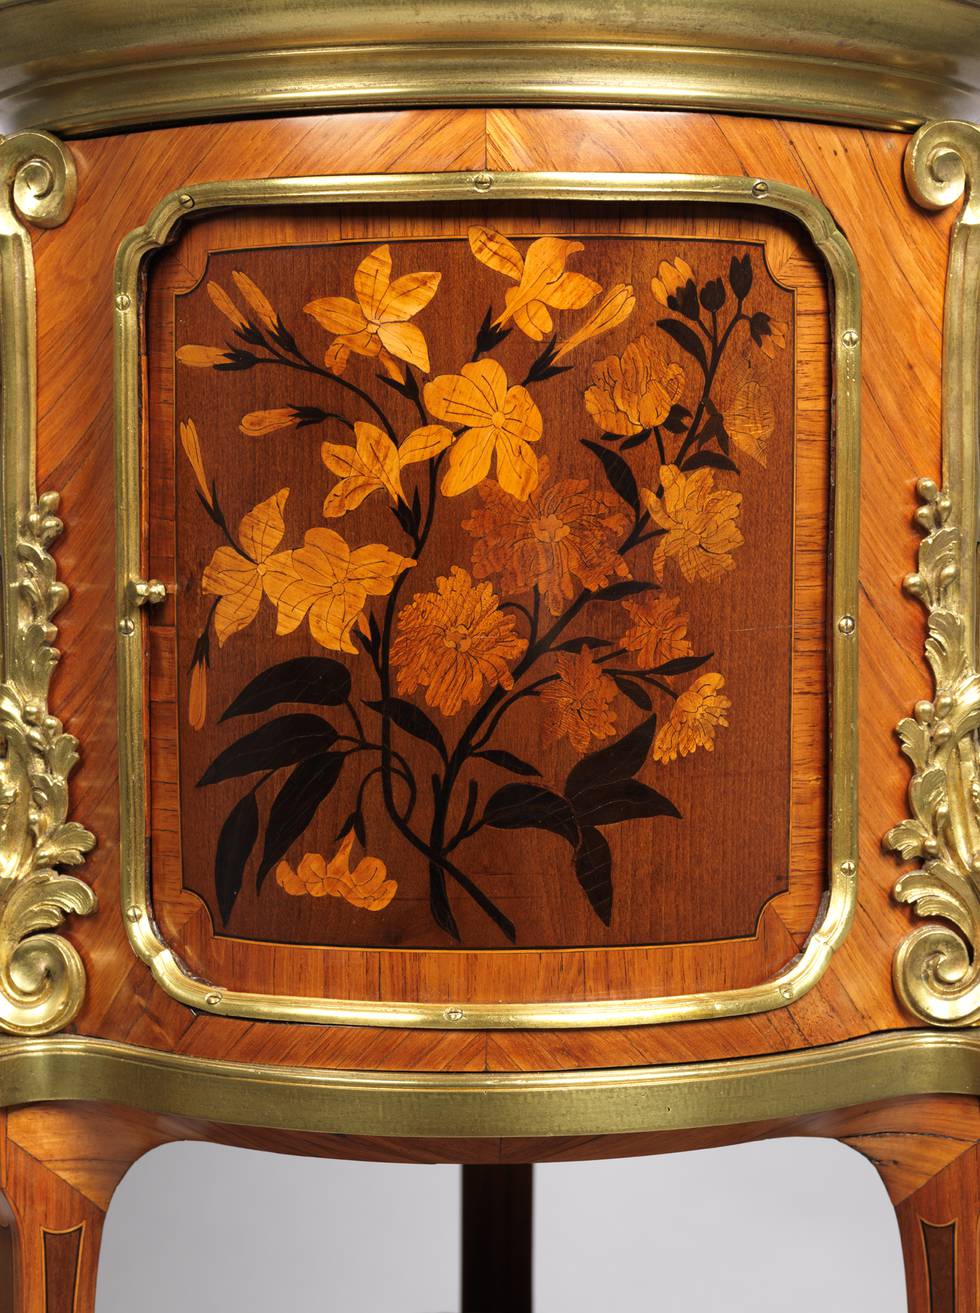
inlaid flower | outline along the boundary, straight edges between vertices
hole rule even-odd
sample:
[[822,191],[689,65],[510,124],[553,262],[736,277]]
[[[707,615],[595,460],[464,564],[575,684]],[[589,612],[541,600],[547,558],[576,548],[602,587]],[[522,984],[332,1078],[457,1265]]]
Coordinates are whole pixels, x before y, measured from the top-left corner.
[[215,631],[222,646],[229,637],[250,624],[258,612],[263,592],[263,579],[270,564],[269,558],[281,542],[285,529],[282,511],[289,494],[289,488],[283,488],[272,497],[259,504],[243,517],[238,528],[238,548],[227,545],[217,547],[202,577],[202,591],[220,597],[214,615]]
[[687,636],[689,617],[683,613],[678,613],[680,598],[657,593],[647,593],[637,598],[624,600],[622,604],[631,617],[633,622],[620,641],[622,646],[634,653],[637,665],[644,668],[657,667],[675,659],[692,655],[694,650]]
[[546,456],[540,461],[540,484],[524,501],[514,497],[491,482],[480,484],[483,509],[474,509],[462,525],[474,538],[472,565],[475,579],[497,576],[502,594],[526,593],[536,586],[550,614],[558,616],[579,588],[597,589],[606,586],[613,577],[629,578],[629,568],[616,550],[628,527],[628,519],[612,492],[591,489],[586,480],[563,480],[546,487],[549,473]]
[[559,346],[551,362],[553,364],[583,343],[611,330],[626,320],[635,308],[636,300],[632,284],[619,283],[610,288],[600,304],[580,327],[570,334]]
[[703,748],[712,752],[717,729],[729,725],[726,714],[732,705],[729,698],[720,692],[725,682],[723,676],[715,671],[698,677],[690,687],[678,696],[668,719],[659,729],[654,742],[652,755],[655,760],[665,764]]
[[653,555],[653,568],[657,579],[662,578],[666,559],[675,559],[685,579],[689,582],[699,579],[710,581],[718,578],[734,566],[732,552],[742,545],[743,539],[736,525],[742,501],[742,494],[714,487],[714,470],[706,466],[686,475],[672,464],[660,469],[663,494],[661,499],[648,490],[641,490],[640,496],[654,524],[665,531],[657,540]]
[[581,274],[566,270],[565,266],[570,256],[585,249],[582,243],[552,236],[539,238],[532,242],[524,257],[509,239],[494,229],[476,226],[469,228],[468,238],[472,252],[482,263],[514,280],[516,284],[505,293],[505,309],[495,321],[495,326],[501,326],[512,319],[517,327],[534,341],[539,341],[554,330],[549,308],[563,310],[584,307],[601,289],[601,285]]
[[500,610],[500,601],[490,583],[475,584],[466,570],[453,565],[449,575],[437,578],[435,592],[417,594],[399,613],[391,653],[391,664],[398,669],[398,691],[413,693],[421,686],[426,689],[425,701],[448,717],[457,714],[465,703],[476,704],[486,685],[512,688],[511,665],[522,656],[528,644],[515,631],[514,619]]
[[390,593],[398,574],[416,564],[414,560],[398,555],[382,544],[371,544],[352,550],[339,534],[325,527],[306,531],[303,548],[277,554],[265,563],[263,586],[278,611],[277,635],[292,633],[308,615],[311,636],[323,647],[355,654],[357,650],[350,638],[351,630],[361,614],[368,596],[384,596]]
[[478,485],[488,476],[492,461],[496,459],[496,479],[502,488],[520,500],[525,500],[538,483],[538,462],[530,444],[539,440],[544,429],[541,414],[527,389],[521,385],[509,386],[504,369],[493,359],[463,364],[460,374],[438,376],[424,386],[425,405],[433,415],[455,428],[462,426],[464,430],[450,448],[448,469],[440,487],[444,495],[456,496]]
[[616,715],[611,705],[618,691],[612,681],[605,676],[588,651],[584,649],[578,653],[558,653],[556,657],[558,679],[542,687],[540,697],[547,710],[544,732],[553,742],[565,738],[580,755],[586,752],[592,739],[603,739],[615,735]]
[[179,434],[182,448],[193,472],[198,488],[199,494],[207,507],[211,508],[213,504],[213,491],[208,485],[199,434],[194,420],[190,418],[179,425]]
[[629,344],[621,356],[611,355],[593,365],[592,384],[584,394],[585,407],[601,430],[623,436],[635,434],[665,422],[674,404],[678,402],[684,389],[685,373],[679,364],[666,358],[653,340],[645,334]]
[[699,314],[699,305],[695,275],[690,265],[678,256],[672,261],[664,261],[660,263],[657,276],[651,280],[651,290],[655,298],[661,305],[685,315],[690,318],[697,318]]
[[388,244],[376,248],[359,264],[353,278],[356,301],[342,296],[318,298],[306,304],[303,310],[335,337],[325,353],[325,367],[336,374],[343,373],[351,352],[369,358],[377,357],[392,378],[404,382],[405,374],[401,361],[425,371],[429,370],[428,348],[422,330],[410,321],[430,302],[439,285],[441,274],[436,272],[410,273],[391,281],[392,259]]
[[452,443],[452,433],[441,425],[428,425],[415,430],[398,446],[379,428],[370,422],[355,422],[356,445],[324,443],[321,450],[323,462],[331,472],[340,476],[340,481],[327,493],[322,512],[327,519],[339,517],[356,508],[373,492],[384,489],[394,504],[406,501],[401,479],[401,471],[410,464],[428,461]]
[[341,842],[336,854],[328,861],[319,853],[306,853],[294,870],[287,861],[280,861],[275,868],[275,879],[284,892],[293,896],[340,897],[356,907],[371,911],[383,910],[391,901],[397,890],[397,881],[388,878],[386,865],[380,858],[364,855],[352,870],[350,866],[350,856],[355,837],[352,830]]

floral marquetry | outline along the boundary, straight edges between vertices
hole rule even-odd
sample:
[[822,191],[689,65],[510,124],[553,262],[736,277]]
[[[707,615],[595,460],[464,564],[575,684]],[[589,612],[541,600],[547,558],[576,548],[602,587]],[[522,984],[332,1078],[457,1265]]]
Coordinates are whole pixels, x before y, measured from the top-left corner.
[[765,903],[790,889],[794,616],[794,294],[773,279],[759,241],[547,232],[470,222],[455,236],[208,250],[201,281],[174,299],[177,722],[182,887],[205,902],[217,937],[308,945],[497,948],[650,945],[752,936]]

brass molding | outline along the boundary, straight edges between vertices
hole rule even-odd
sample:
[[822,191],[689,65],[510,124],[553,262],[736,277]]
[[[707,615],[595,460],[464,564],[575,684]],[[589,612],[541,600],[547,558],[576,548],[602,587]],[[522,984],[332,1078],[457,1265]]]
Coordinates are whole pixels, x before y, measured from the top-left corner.
[[712,0],[622,0],[610,6],[587,0],[502,0],[490,6],[473,0],[430,0],[424,5],[372,0],[353,6],[334,0],[270,0],[244,5],[238,0],[173,0],[164,7],[145,0],[102,0],[79,11],[78,0],[6,0],[0,1],[0,129],[39,127],[75,135],[145,125],[284,112],[400,106],[549,104],[689,108],[819,120],[905,130],[934,118],[975,115],[980,105],[980,27],[970,0],[817,0],[802,6],[787,0],[746,0],[725,7]]
[[598,1135],[681,1130],[808,1116],[870,1102],[935,1094],[980,1096],[980,1034],[908,1031],[863,1037],[835,1045],[763,1057],[662,1066],[562,1072],[455,1073],[373,1072],[275,1067],[177,1055],[94,1038],[63,1036],[43,1041],[15,1040],[0,1042],[0,1105],[9,1106],[58,1101],[107,1102],[158,1114],[280,1130],[388,1137],[485,1138]]
[[914,518],[926,535],[919,548],[918,571],[906,577],[905,588],[926,608],[928,628],[926,653],[935,681],[934,699],[921,701],[897,729],[904,751],[915,768],[908,791],[912,816],[889,831],[885,842],[905,858],[919,858],[921,867],[899,878],[893,893],[899,901],[912,904],[921,915],[943,919],[918,927],[901,944],[894,962],[895,988],[915,1015],[937,1025],[962,1026],[980,1022],[980,675],[977,649],[978,445],[980,441],[978,366],[980,359],[980,199],[975,190],[980,178],[980,127],[960,121],[929,124],[910,142],[905,161],[906,182],[916,202],[935,210],[966,197],[951,234],[944,309],[942,403],[942,490],[930,479],[921,479],[916,488],[923,503]]
[[[857,612],[859,485],[860,282],[854,254],[823,204],[809,193],[782,183],[740,176],[542,173],[480,175],[442,173],[226,181],[192,185],[163,199],[146,222],[123,240],[117,256],[114,288],[116,396],[116,503],[122,906],[129,941],[163,990],[180,1002],[206,1013],[268,1020],[441,1029],[501,1029],[629,1026],[760,1013],[789,1005],[816,986],[850,928],[857,899]],[[224,207],[467,200],[488,193],[500,199],[750,205],[787,214],[803,225],[823,259],[832,285],[835,413],[833,431],[831,620],[828,627],[831,668],[829,891],[819,918],[803,950],[777,977],[739,989],[665,997],[573,1001],[472,1003],[457,999],[423,1003],[275,996],[239,991],[196,977],[180,962],[155,925],[147,866],[143,609],[135,603],[132,583],[143,578],[141,531],[141,357],[143,268],[145,259],[171,239],[179,222]]]
[[92,834],[68,818],[68,776],[77,759],[77,743],[48,708],[48,686],[59,654],[52,644],[56,631],[51,618],[69,596],[47,548],[61,531],[57,493],[37,494],[35,483],[36,383],[36,295],[31,238],[23,225],[58,226],[69,216],[75,196],[75,171],[70,152],[47,133],[24,132],[0,141],[0,513],[0,582],[0,943],[0,1029],[23,1035],[41,1035],[64,1027],[78,1012],[85,990],[85,972],[79,955],[68,941],[52,932],[68,913],[86,914],[95,910],[95,895],[87,884],[59,869],[79,864],[95,843]]

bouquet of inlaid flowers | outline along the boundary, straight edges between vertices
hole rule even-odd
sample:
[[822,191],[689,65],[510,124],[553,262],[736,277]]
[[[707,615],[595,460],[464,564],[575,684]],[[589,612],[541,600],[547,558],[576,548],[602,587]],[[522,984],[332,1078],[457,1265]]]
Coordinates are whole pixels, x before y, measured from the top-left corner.
[[[426,320],[440,294],[441,273],[396,270],[392,244],[372,249],[355,270],[352,295],[319,296],[301,308],[327,336],[319,359],[301,348],[288,322],[248,275],[234,272],[235,293],[209,282],[210,300],[233,330],[225,345],[181,345],[180,364],[234,378],[260,366],[318,378],[324,406],[281,406],[242,415],[241,442],[319,425],[325,434],[313,477],[323,481],[322,520],[286,534],[290,487],[275,487],[255,506],[229,508],[208,464],[207,424],[199,416],[180,423],[181,443],[218,542],[199,582],[211,605],[191,658],[185,713],[196,730],[207,723],[208,669],[264,607],[274,608],[278,636],[309,626],[310,650],[268,666],[241,689],[219,719],[263,718],[216,755],[198,785],[240,779],[241,793],[222,825],[213,857],[217,902],[226,922],[249,869],[260,889],[269,873],[288,896],[336,898],[375,914],[397,897],[400,877],[386,860],[386,834],[396,833],[416,851],[427,874],[430,914],[447,935],[459,939],[454,904],[468,897],[514,942],[517,929],[468,869],[467,847],[481,830],[543,829],[567,844],[566,876],[579,884],[596,916],[610,924],[615,878],[607,830],[651,818],[680,818],[668,792],[671,762],[713,745],[731,707],[723,676],[695,646],[685,597],[725,577],[741,544],[738,458],[764,463],[776,420],[771,400],[751,371],[726,368],[726,351],[736,338],[770,355],[785,344],[786,326],[753,307],[751,256],[733,256],[726,276],[700,281],[684,258],[662,262],[649,286],[602,285],[571,264],[584,245],[557,235],[517,243],[488,227],[472,227],[467,235],[472,256],[500,276],[500,297],[478,324],[453,326],[453,340],[467,341],[457,371],[431,376]],[[576,428],[550,433],[538,404],[551,381],[575,369],[581,371]],[[561,747],[566,759],[558,777],[504,745],[518,705],[537,716],[530,742]],[[425,588],[415,585],[437,526],[449,519],[458,527],[459,556]],[[339,787],[351,808],[326,852],[302,843],[322,803]],[[497,356],[514,332],[527,341],[523,375],[510,377]],[[362,505],[392,510],[390,543],[364,532]],[[587,480],[562,470],[569,443],[580,443],[595,473]],[[595,340],[621,326],[622,354],[598,355]],[[395,398],[415,424],[397,427],[388,414]],[[370,361],[369,385],[351,378],[355,358]],[[373,684],[370,698],[353,692],[354,668]]]

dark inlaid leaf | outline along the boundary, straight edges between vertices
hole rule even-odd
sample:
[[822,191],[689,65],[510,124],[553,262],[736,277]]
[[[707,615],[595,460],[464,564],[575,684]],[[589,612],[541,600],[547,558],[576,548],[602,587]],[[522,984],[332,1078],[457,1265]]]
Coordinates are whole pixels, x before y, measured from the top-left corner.
[[704,467],[709,467],[739,473],[739,467],[730,457],[722,453],[711,450],[700,450],[691,455],[684,461],[683,470],[688,471]]
[[571,807],[566,799],[543,787],[531,784],[512,783],[502,787],[489,799],[484,810],[483,821],[492,827],[506,829],[534,828],[547,830],[575,844],[578,838],[577,826]]
[[595,454],[602,464],[611,487],[622,500],[638,515],[640,510],[639,496],[636,481],[628,464],[616,451],[589,440],[583,440],[582,445]]
[[531,776],[540,776],[541,772],[536,767],[507,751],[498,749],[488,749],[474,754],[474,756],[491,762],[496,765],[520,775]]
[[257,875],[257,889],[261,887],[267,873],[284,855],[310,824],[320,804],[329,794],[339,778],[347,753],[326,753],[302,763],[293,770],[274,799],[269,814],[261,863]]
[[259,820],[257,803],[254,790],[250,790],[231,810],[219,834],[214,865],[216,894],[222,922],[226,925],[241,888],[245,866],[254,847],[258,834]]
[[579,795],[586,790],[604,782],[629,779],[637,773],[644,764],[652,744],[656,728],[657,716],[653,714],[644,720],[620,740],[610,746],[589,754],[573,767],[566,780],[565,793],[574,806]]
[[604,836],[595,827],[587,826],[581,831],[581,838],[575,852],[574,865],[575,875],[591,906],[601,921],[608,926],[611,920],[613,895],[610,848]]
[[679,434],[685,431],[692,416],[691,411],[684,407],[675,403],[671,408],[664,422],[664,426],[670,433]]
[[458,942],[460,938],[460,932],[448,898],[445,874],[439,866],[429,862],[429,896],[430,910],[438,926],[453,939]]
[[631,778],[596,784],[578,794],[574,802],[576,816],[584,831],[585,827],[622,823],[628,821],[659,816],[668,816],[680,819],[682,815],[670,800],[646,784]]
[[327,751],[337,740],[337,733],[331,724],[320,716],[304,713],[293,713],[276,718],[238,739],[218,755],[198,781],[199,787],[257,772],[274,770]]
[[650,673],[658,675],[666,675],[670,676],[688,673],[698,668],[710,659],[714,655],[713,651],[702,655],[694,655],[675,658],[652,669]]
[[703,344],[694,330],[682,322],[674,319],[666,318],[657,321],[658,326],[670,336],[680,346],[697,360],[703,371],[707,372],[707,361]]
[[447,760],[447,752],[442,735],[429,716],[416,705],[401,698],[392,697],[385,700],[368,701],[364,704],[379,714],[387,713],[391,720],[405,732],[420,740],[428,743],[438,751],[443,760]]
[[651,710],[652,703],[649,695],[643,687],[630,678],[617,674],[612,677],[618,689],[637,706],[646,711]]
[[614,601],[654,590],[659,590],[660,585],[649,581],[631,580],[623,580],[598,590],[592,594],[593,600]]
[[224,721],[236,716],[259,713],[282,703],[301,703],[325,706],[340,705],[350,695],[351,679],[349,670],[337,660],[315,656],[294,658],[270,667],[251,680],[232,702],[220,718]]

